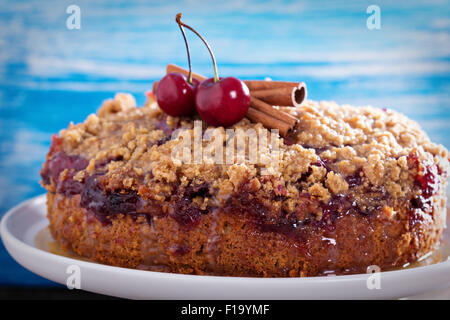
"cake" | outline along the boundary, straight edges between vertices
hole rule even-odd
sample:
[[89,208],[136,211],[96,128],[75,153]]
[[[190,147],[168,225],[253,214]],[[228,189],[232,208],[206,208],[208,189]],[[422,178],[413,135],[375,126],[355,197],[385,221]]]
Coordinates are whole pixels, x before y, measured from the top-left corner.
[[[218,164],[206,159],[200,163],[186,163],[173,158],[173,150],[183,142],[182,136],[173,136],[176,130],[193,133],[195,120],[200,121],[198,117],[171,117],[161,111],[151,94],[144,106],[137,107],[134,98],[127,94],[117,94],[115,98],[105,101],[96,114],[90,114],[84,123],[73,125],[53,136],[50,149],[41,171],[42,183],[47,190],[49,228],[54,239],[65,249],[96,262],[120,267],[188,274],[265,277],[291,277],[324,275],[331,272],[339,274],[364,273],[371,264],[389,270],[417,260],[437,247],[445,225],[448,152],[443,146],[432,143],[417,123],[392,110],[369,107],[356,107],[328,102],[306,101],[301,107],[284,107],[284,111],[299,119],[297,130],[287,137],[271,136],[271,142],[278,142],[277,163],[261,160],[271,156],[271,148],[258,150],[258,162],[250,162],[246,157],[234,157],[231,163]],[[215,136],[222,145],[252,129],[259,133],[264,127],[245,118],[230,128],[217,127]],[[233,137],[226,136],[226,129],[234,129]],[[203,133],[210,128],[202,122]]]

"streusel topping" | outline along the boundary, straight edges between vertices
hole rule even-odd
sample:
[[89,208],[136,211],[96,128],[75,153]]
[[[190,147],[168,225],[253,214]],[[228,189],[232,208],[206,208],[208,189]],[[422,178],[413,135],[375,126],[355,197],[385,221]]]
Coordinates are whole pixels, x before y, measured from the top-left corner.
[[[257,161],[249,161],[249,150],[245,150],[243,158],[237,151],[231,162],[227,160],[222,164],[213,161],[214,153],[203,157],[201,163],[185,163],[173,157],[172,152],[183,144],[183,135],[171,140],[171,134],[178,128],[194,136],[194,123],[192,118],[175,118],[165,115],[151,98],[143,107],[137,107],[133,96],[125,94],[117,94],[115,98],[104,102],[96,115],[91,114],[84,123],[72,125],[60,132],[61,145],[65,153],[89,159],[89,165],[72,178],[81,182],[89,176],[101,171],[107,179],[106,190],[135,190],[144,199],[162,201],[169,199],[175,186],[185,187],[207,185],[208,193],[199,195],[195,200],[201,208],[223,205],[231,194],[238,193],[244,184],[253,192],[270,196],[271,206],[279,206],[283,212],[298,212],[298,199],[305,194],[323,203],[328,203],[333,197],[350,194],[359,201],[360,208],[371,210],[373,199],[382,197],[389,205],[412,194],[419,195],[424,191],[417,187],[417,176],[432,167],[441,173],[445,182],[448,165],[448,152],[443,146],[432,143],[417,123],[394,111],[369,107],[340,106],[332,102],[319,102],[308,101],[299,108],[283,108],[299,119],[299,127],[292,137],[286,138],[268,136],[269,147],[258,149]],[[260,124],[252,123],[245,118],[231,128],[235,130],[234,136],[227,136],[224,128],[216,128],[212,135],[220,144],[224,145],[231,139],[259,140],[259,136],[244,136],[249,128],[259,133],[265,128]],[[276,162],[270,143],[277,143]],[[203,141],[204,150],[208,148],[208,141]],[[210,128],[203,122],[203,132]]]

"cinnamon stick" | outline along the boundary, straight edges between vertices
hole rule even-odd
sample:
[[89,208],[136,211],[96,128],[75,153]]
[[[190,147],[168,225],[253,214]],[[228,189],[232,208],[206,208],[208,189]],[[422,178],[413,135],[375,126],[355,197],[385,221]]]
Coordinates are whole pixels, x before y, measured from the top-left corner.
[[277,109],[263,101],[251,95],[250,98],[250,106],[273,117],[286,123],[293,127],[296,125],[298,120],[294,117],[287,113]]
[[270,115],[252,107],[250,107],[246,115],[247,118],[256,123],[262,123],[266,128],[273,129],[278,129],[280,135],[284,137],[288,135],[288,133],[294,128],[287,123],[278,119],[273,117]]
[[[166,68],[166,73],[168,73],[177,72],[186,75],[184,76],[188,76],[189,72],[189,71],[183,68],[173,64],[168,64]],[[194,73],[192,73],[192,76],[200,81],[203,81],[207,79],[207,78],[201,75]]]
[[264,101],[269,104],[279,106],[286,106],[293,105],[298,108],[304,101],[306,97],[306,87],[303,82],[299,82],[296,87],[289,86],[276,88],[257,90],[251,90],[251,96],[258,98]]
[[299,82],[278,81],[258,80],[246,80],[244,81],[250,90],[264,90],[277,88],[290,87],[294,87],[298,86]]

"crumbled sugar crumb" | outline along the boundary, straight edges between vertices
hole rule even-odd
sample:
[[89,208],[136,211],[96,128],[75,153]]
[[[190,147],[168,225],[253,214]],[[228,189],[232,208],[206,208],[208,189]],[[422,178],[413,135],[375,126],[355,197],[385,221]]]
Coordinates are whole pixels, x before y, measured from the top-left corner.
[[[60,132],[65,153],[79,155],[90,160],[88,167],[73,177],[79,181],[97,171],[96,164],[108,162],[106,175],[115,178],[109,187],[141,190],[143,185],[150,191],[143,193],[146,197],[163,202],[171,193],[174,186],[186,187],[194,183],[206,183],[210,190],[208,198],[195,200],[202,204],[226,201],[231,193],[238,192],[243,184],[248,184],[250,190],[280,197],[286,210],[295,211],[300,194],[305,193],[326,203],[333,195],[350,193],[361,194],[361,190],[386,191],[393,198],[399,198],[414,189],[414,179],[417,174],[408,163],[408,155],[415,154],[420,162],[435,163],[443,171],[448,171],[448,152],[443,146],[432,143],[417,123],[392,110],[385,111],[371,107],[356,107],[328,102],[308,101],[300,108],[282,108],[298,118],[299,124],[292,144],[284,144],[281,137],[277,137],[278,153],[272,153],[272,147],[258,148],[256,161],[250,161],[248,149],[238,156],[236,148],[233,158],[224,157],[222,163],[214,163],[214,153],[208,153],[207,162],[188,164],[172,157],[172,151],[183,143],[183,137],[171,138],[172,131],[183,128],[193,135],[193,124],[196,119],[170,117],[161,112],[155,102],[150,100],[142,107],[136,107],[135,98],[128,94],[117,94],[114,99],[106,100],[95,115],[89,115],[86,121],[80,124],[70,124],[69,128]],[[241,138],[250,129],[254,129],[258,136],[251,136],[249,142],[259,145],[262,125],[253,123],[245,118],[230,128],[235,130],[235,137],[227,137],[224,127],[214,131],[214,138],[225,143]],[[361,183],[350,186],[346,179],[355,179],[355,175],[361,179]],[[213,128],[202,122],[203,132]],[[189,157],[194,158],[194,150]],[[207,151],[206,142],[202,143]]]

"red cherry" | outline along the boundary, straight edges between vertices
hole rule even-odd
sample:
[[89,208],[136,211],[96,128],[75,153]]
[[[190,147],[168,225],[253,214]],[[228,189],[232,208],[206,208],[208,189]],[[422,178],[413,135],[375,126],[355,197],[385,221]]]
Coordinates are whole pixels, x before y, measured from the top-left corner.
[[169,73],[160,80],[157,86],[155,94],[156,94],[156,99],[159,106],[166,114],[176,117],[181,116],[192,116],[195,112],[195,96],[196,88],[198,84],[198,80],[193,80],[191,85],[188,82],[186,76],[180,73]]
[[213,63],[214,73],[214,78],[207,79],[198,86],[195,98],[195,102],[197,111],[203,120],[209,124],[215,126],[230,126],[236,123],[242,119],[248,111],[250,103],[250,95],[248,87],[241,81],[237,78],[231,77],[220,79],[218,74],[216,61],[213,53],[207,41],[194,29],[181,21],[182,13],[176,15],[176,21],[180,27],[184,36],[183,27],[187,28],[193,32],[203,41],[209,52]]
[[234,77],[227,77],[215,82],[214,78],[207,79],[199,84],[195,97],[195,103],[197,111],[203,120],[210,125],[215,126],[230,126],[240,121],[247,113],[250,103],[250,93],[248,87],[241,81]]

